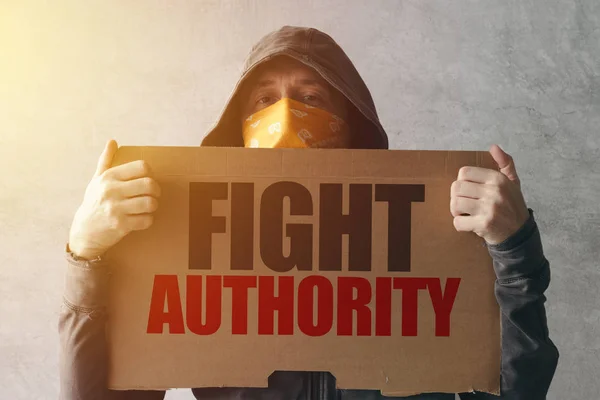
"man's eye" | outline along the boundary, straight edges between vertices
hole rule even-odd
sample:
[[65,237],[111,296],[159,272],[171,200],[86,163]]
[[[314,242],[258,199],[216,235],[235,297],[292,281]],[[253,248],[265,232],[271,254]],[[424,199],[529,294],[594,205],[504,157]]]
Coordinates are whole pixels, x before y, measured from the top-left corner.
[[259,104],[268,104],[266,103],[270,102],[271,98],[266,96],[259,98],[257,102]]
[[310,102],[314,102],[318,100],[318,97],[314,95],[306,95],[303,97],[304,101]]

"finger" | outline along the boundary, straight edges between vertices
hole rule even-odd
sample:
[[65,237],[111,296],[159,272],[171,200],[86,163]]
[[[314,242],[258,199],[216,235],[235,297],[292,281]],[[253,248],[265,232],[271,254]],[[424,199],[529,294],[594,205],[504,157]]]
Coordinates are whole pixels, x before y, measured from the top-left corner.
[[451,197],[450,205],[450,209],[451,213],[454,217],[459,216],[463,214],[467,214],[471,216],[478,215],[480,201],[478,200],[465,197]]
[[122,181],[127,181],[144,177],[151,176],[151,170],[147,162],[143,160],[137,160],[114,167],[107,171],[106,170],[106,174],[111,176],[111,178]]
[[113,159],[118,149],[117,141],[111,139],[107,143],[104,149],[99,158],[94,176],[96,177],[100,175],[110,168],[112,164]]
[[121,198],[127,198],[139,196],[151,196],[157,198],[161,197],[161,189],[157,181],[149,177],[144,177],[122,182],[116,182],[115,187]]
[[475,199],[479,199],[485,195],[485,185],[483,184],[468,181],[464,180],[457,180],[452,183],[451,188],[451,196],[463,197],[467,197]]
[[453,224],[456,230],[464,232],[470,232],[474,231],[477,227],[477,217],[473,216],[455,216],[453,220]]
[[152,214],[139,214],[135,215],[129,215],[125,217],[125,220],[127,225],[131,231],[135,231],[144,230],[148,228],[153,224],[154,218]]
[[122,214],[131,215],[153,213],[158,207],[158,201],[156,198],[149,196],[142,196],[138,197],[129,198],[122,200],[118,203],[118,209]]
[[520,184],[520,182],[512,156],[503,151],[498,145],[493,144],[489,151],[495,161],[500,169],[500,172],[506,176],[510,180],[515,183]]
[[498,183],[498,180],[501,173],[497,171],[491,169],[472,166],[465,166],[460,168],[458,175],[457,180],[461,180],[487,184],[493,184]]

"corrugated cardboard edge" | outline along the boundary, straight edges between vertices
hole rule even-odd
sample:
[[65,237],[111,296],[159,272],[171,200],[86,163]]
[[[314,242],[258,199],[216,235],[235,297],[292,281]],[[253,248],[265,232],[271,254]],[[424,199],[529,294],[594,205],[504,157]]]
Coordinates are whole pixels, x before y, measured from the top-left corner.
[[[403,397],[417,395],[422,394],[441,393],[439,392],[431,392],[405,391],[397,392],[399,391],[390,392],[382,390],[381,391],[382,396],[395,397]],[[480,388],[469,387],[468,389],[459,391],[459,393],[466,393],[483,392],[491,394],[498,396],[500,395],[500,389],[499,385],[500,379],[498,381],[498,387]]]
[[[236,147],[227,147],[211,148],[191,146],[120,146],[114,158],[112,166],[120,165],[135,160],[146,160],[156,175],[169,175],[236,176],[231,170],[240,171],[240,176],[267,177],[306,178],[312,177],[309,171],[300,170],[290,171],[285,169],[286,160],[296,163],[299,149],[248,149]],[[325,170],[319,169],[319,177],[364,178],[396,178],[417,179],[430,176],[432,172],[443,173],[447,179],[451,171],[457,172],[457,166],[472,166],[499,170],[489,152],[483,151],[447,150],[364,150],[342,149],[300,149],[303,157],[316,164],[312,169],[313,173],[318,167],[325,167]],[[416,162],[420,160],[422,154],[436,154],[437,164],[427,165],[427,170],[419,174],[412,170],[410,164],[398,164],[412,173],[397,171],[384,171],[361,161],[377,152],[379,157],[386,158],[399,151],[414,158]],[[256,156],[271,158],[273,162],[268,172],[261,171],[258,175],[241,167],[251,166],[253,160]],[[225,156],[218,167],[211,167],[202,161],[202,153],[219,153],[225,152]],[[345,164],[343,168],[337,167],[338,155],[344,152],[352,152],[350,164]],[[161,163],[155,169],[156,157],[160,153]],[[227,171],[218,173],[213,171]],[[163,160],[169,160],[166,164]]]

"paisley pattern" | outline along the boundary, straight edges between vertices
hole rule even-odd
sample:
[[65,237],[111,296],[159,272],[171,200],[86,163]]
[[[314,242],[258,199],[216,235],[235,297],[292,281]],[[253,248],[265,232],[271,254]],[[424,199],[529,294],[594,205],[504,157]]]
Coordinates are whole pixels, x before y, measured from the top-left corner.
[[289,98],[284,98],[272,105],[248,117],[243,125],[243,134],[245,147],[256,148],[275,148],[279,147],[296,148],[350,148],[350,136],[348,127],[343,119],[325,110],[299,102]]

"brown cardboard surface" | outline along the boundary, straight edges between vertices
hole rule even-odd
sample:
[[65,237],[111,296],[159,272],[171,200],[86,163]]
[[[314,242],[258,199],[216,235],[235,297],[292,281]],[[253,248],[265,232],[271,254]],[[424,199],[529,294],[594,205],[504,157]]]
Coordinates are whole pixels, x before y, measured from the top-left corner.
[[[496,167],[488,152],[444,151],[204,148],[190,147],[120,147],[113,166],[142,158],[148,162],[163,191],[152,228],[129,234],[107,254],[112,266],[110,316],[107,332],[110,356],[109,387],[115,389],[193,387],[265,387],[270,374],[277,370],[329,371],[336,376],[339,389],[379,389],[385,394],[405,395],[424,392],[459,392],[473,390],[499,393],[500,367],[500,315],[493,291],[495,278],[490,257],[482,239],[472,233],[456,232],[450,212],[450,185],[457,177],[460,166]],[[341,213],[353,212],[347,223],[353,234],[337,235],[336,211],[341,196]],[[285,312],[269,312],[272,296],[286,297]],[[303,266],[280,272],[290,251]],[[406,202],[381,200],[391,192],[421,200]],[[448,332],[443,333],[441,302],[447,301]],[[211,190],[227,196],[226,200],[205,200]],[[225,233],[202,234],[202,227],[224,228]],[[454,301],[445,296],[452,291],[450,282],[459,282]],[[368,225],[351,225],[369,214],[373,217]],[[343,238],[339,258],[335,250],[336,236]],[[397,240],[389,250],[388,237],[392,229]],[[165,311],[174,323],[159,323]],[[410,286],[426,285],[412,297]],[[164,282],[170,282],[168,293],[159,290]],[[388,226],[388,217],[394,209],[393,225]],[[348,308],[354,299],[364,304]],[[409,322],[417,309],[416,325]],[[401,264],[410,271],[396,271]],[[341,270],[332,270],[340,260]],[[403,306],[407,317],[403,328]],[[441,307],[434,311],[433,301]],[[282,200],[288,192],[294,196]]]

